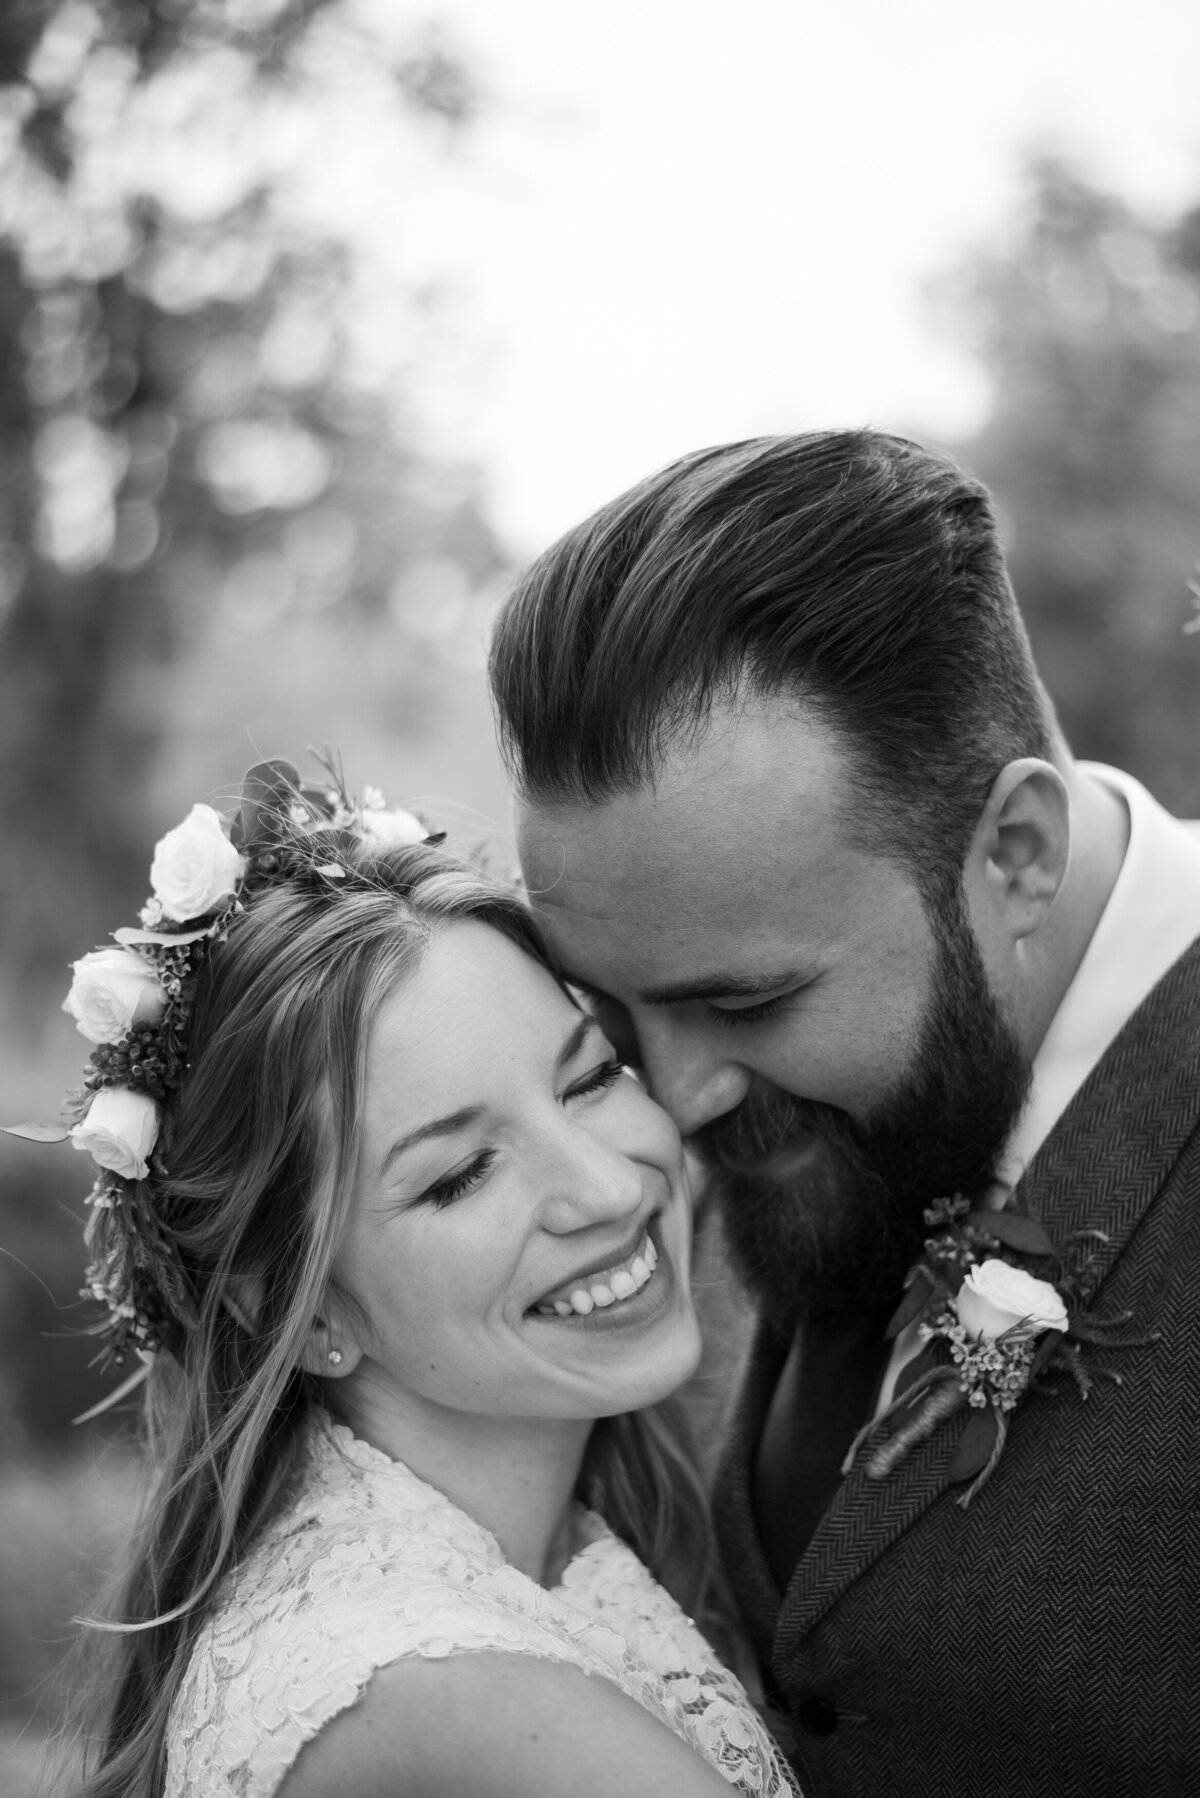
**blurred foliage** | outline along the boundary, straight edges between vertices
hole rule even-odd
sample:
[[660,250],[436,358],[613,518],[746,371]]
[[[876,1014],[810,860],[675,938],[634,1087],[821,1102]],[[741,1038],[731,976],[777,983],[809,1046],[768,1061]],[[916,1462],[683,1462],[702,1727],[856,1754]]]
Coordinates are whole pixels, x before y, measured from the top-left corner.
[[[263,753],[300,753],[311,737],[342,743],[357,778],[356,731],[378,748],[455,732],[467,694],[480,719],[462,754],[491,738],[478,670],[485,612],[508,564],[485,516],[477,473],[433,454],[414,394],[420,368],[438,349],[445,295],[406,239],[405,222],[474,119],[480,101],[467,63],[404,7],[353,0],[5,0],[0,10],[0,817],[0,1105],[6,1122],[32,1106],[48,1117],[88,1051],[55,1014],[69,962],[131,917],[144,897],[150,844],[190,803]],[[0,1167],[0,1454],[39,1453],[65,1440],[71,1417],[100,1396],[76,1330],[84,1163],[6,1140]],[[387,782],[379,762],[363,762],[363,778]]]
[[[431,294],[390,278],[364,255],[348,111],[390,113],[443,140],[468,126],[475,102],[468,73],[429,30],[380,38],[342,0],[8,0],[0,28],[0,792],[8,851],[0,867],[0,963],[27,981],[56,966],[141,886],[149,834],[144,800],[171,721],[171,667],[205,652],[223,623],[245,632],[277,630],[294,614],[336,613],[336,625],[385,612],[399,572],[425,558],[448,558],[482,581],[501,564],[469,481],[429,465],[407,410],[405,374],[426,338]],[[29,880],[26,850],[36,853],[41,878]]]
[[1027,164],[1024,205],[1009,240],[975,256],[933,291],[937,313],[947,328],[965,336],[992,377],[993,405],[985,427],[957,451],[999,496],[1015,585],[1041,670],[1075,752],[1127,768],[1177,814],[1200,817],[1200,636],[1183,633],[1194,614],[1200,540],[1200,202],[1173,221],[1156,221],[1086,180],[1061,159],[1040,154]]

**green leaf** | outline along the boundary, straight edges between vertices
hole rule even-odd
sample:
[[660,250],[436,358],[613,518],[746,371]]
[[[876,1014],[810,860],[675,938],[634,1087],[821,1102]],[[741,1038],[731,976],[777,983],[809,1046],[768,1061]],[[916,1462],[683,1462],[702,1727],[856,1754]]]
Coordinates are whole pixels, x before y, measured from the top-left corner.
[[919,1266],[914,1272],[909,1286],[885,1331],[885,1339],[891,1340],[919,1315],[936,1292],[936,1283],[926,1268]]
[[0,1126],[0,1131],[27,1140],[44,1143],[57,1143],[69,1140],[70,1128],[63,1126],[49,1126],[32,1123],[23,1123],[13,1126]]
[[966,1223],[985,1231],[1001,1243],[1019,1253],[1062,1260],[1052,1242],[1038,1223],[1026,1215],[1006,1209],[1002,1210],[974,1210],[967,1216]]
[[1048,1330],[1040,1340],[1031,1363],[1029,1376],[1031,1380],[1047,1365],[1064,1339],[1065,1332],[1057,1330]]
[[915,1381],[939,1364],[935,1342],[930,1341],[901,1368],[895,1383],[893,1402],[901,1397]]
[[970,1407],[957,1450],[948,1472],[948,1478],[954,1484],[975,1477],[986,1466],[995,1447],[998,1431],[997,1419],[993,1406],[989,1404],[981,1408]]
[[213,935],[215,926],[211,924],[202,928],[171,933],[140,930],[133,927],[121,927],[112,933],[115,940],[123,946],[134,947],[142,943],[170,948],[184,947]]
[[300,773],[294,764],[284,759],[275,759],[256,764],[248,770],[243,780],[239,814],[231,830],[231,839],[237,848],[265,847],[279,842],[281,821],[288,816],[290,806],[297,802],[301,785]]

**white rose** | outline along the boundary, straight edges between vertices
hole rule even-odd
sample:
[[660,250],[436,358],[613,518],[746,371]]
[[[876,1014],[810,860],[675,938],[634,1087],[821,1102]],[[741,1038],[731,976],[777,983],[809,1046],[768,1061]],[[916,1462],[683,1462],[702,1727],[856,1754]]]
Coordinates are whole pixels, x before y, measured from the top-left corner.
[[960,1321],[972,1336],[989,1342],[1020,1323],[1034,1333],[1050,1330],[1066,1331],[1069,1315],[1055,1287],[999,1259],[990,1259],[970,1270],[953,1302]]
[[385,846],[400,846],[419,843],[425,841],[429,833],[419,819],[409,812],[399,808],[387,810],[365,810],[362,817],[362,833]]
[[73,964],[74,980],[61,1008],[75,1018],[78,1031],[94,1044],[118,1042],[134,1024],[155,1022],[165,1007],[165,997],[154,970],[144,957],[129,948],[112,948],[91,952]]
[[244,870],[243,860],[226,835],[219,814],[209,805],[196,803],[184,822],[168,833],[157,843],[150,873],[152,888],[167,917],[182,923],[205,915],[222,897],[233,893]]
[[128,1179],[144,1179],[148,1172],[148,1158],[155,1144],[158,1128],[158,1110],[153,1100],[127,1088],[110,1086],[97,1092],[84,1119],[70,1131],[73,1147],[92,1156],[98,1164]]

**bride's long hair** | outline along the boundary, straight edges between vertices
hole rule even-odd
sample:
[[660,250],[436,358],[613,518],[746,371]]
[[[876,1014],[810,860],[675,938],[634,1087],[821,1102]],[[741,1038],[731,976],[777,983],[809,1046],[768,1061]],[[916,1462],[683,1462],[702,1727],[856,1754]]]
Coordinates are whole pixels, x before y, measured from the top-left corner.
[[[164,1783],[167,1718],[199,1631],[212,1612],[221,1581],[241,1561],[302,1476],[306,1435],[317,1408],[335,1409],[337,1386],[301,1370],[308,1330],[333,1282],[335,1261],[353,1191],[364,1058],[374,1018],[442,925],[467,918],[494,927],[541,964],[550,966],[533,920],[514,894],[428,845],[380,849],[346,835],[337,845],[345,880],[286,881],[258,893],[207,962],[189,1025],[189,1070],[166,1118],[157,1207],[166,1248],[190,1298],[193,1317],[157,1355],[145,1387],[143,1432],[152,1485],[130,1538],[133,1550],[83,1653],[98,1662],[85,1798],[158,1798]],[[579,1496],[606,1516],[693,1615],[702,1614],[717,1578],[704,1493],[679,1422],[670,1405],[597,1423],[585,1457]]]

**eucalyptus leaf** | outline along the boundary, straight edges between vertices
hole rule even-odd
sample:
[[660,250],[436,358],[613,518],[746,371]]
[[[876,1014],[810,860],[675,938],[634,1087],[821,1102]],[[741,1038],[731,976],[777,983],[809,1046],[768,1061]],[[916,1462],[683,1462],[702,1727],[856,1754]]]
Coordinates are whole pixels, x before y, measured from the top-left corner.
[[938,1365],[938,1359],[935,1343],[931,1340],[901,1368],[895,1383],[894,1400],[900,1399],[909,1388],[926,1373]]
[[948,1471],[948,1478],[954,1484],[976,1477],[988,1463],[996,1445],[998,1430],[996,1414],[991,1404],[981,1407],[969,1407],[966,1422],[954,1457]]
[[115,940],[123,946],[134,947],[141,944],[169,947],[182,947],[211,936],[214,927],[210,925],[203,928],[175,933],[158,932],[127,927],[121,927],[112,933]]
[[1031,1381],[1048,1364],[1064,1338],[1065,1332],[1058,1330],[1049,1330],[1040,1338],[1030,1368],[1030,1377]]
[[1006,1246],[1020,1253],[1060,1260],[1058,1252],[1040,1225],[1032,1218],[1010,1210],[976,1210],[968,1214],[966,1223],[985,1231]]
[[929,1302],[936,1290],[936,1283],[925,1268],[917,1267],[907,1289],[885,1332],[885,1339],[892,1340],[919,1315]]
[[257,763],[249,769],[243,779],[239,815],[232,828],[231,839],[238,848],[270,847],[280,841],[280,826],[299,797],[301,786],[300,772],[294,764],[284,759],[275,759]]
[[0,1126],[0,1131],[27,1140],[43,1143],[58,1143],[68,1140],[70,1136],[70,1128],[65,1126],[50,1126],[33,1123],[23,1123],[13,1126]]

